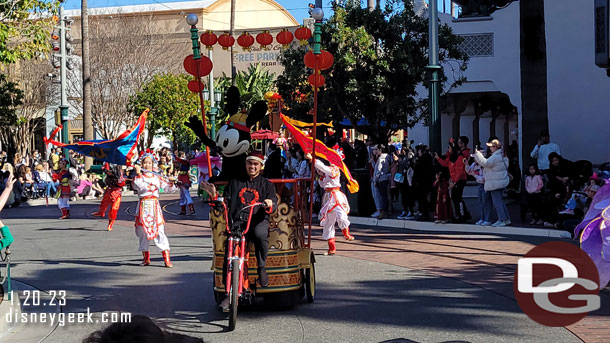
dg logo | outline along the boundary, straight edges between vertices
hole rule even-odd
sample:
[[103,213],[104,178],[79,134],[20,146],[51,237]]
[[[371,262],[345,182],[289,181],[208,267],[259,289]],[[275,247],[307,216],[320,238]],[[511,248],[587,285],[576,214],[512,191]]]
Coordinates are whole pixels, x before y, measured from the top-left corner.
[[600,308],[599,285],[599,276],[596,266],[589,256],[577,246],[564,242],[548,242],[535,247],[519,260],[513,286],[517,301],[522,311],[533,320],[543,325],[557,327],[567,326],[575,323],[584,318],[587,314]]

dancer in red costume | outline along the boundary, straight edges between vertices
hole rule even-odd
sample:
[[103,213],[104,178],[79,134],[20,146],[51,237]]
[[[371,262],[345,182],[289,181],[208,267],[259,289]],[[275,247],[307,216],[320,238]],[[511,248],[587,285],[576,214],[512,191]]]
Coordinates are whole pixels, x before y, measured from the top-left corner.
[[178,156],[175,157],[175,160],[179,167],[178,185],[180,190],[180,202],[181,210],[180,215],[186,215],[186,208],[188,205],[189,211],[189,215],[195,213],[193,201],[190,195],[189,190],[191,183],[189,172],[190,168],[190,162],[186,158],[186,154],[183,152],[179,152]]
[[[350,233],[349,227],[350,223],[348,216],[350,209],[346,196],[340,189],[341,185],[340,180],[341,171],[335,165],[326,166],[320,159],[315,159],[315,168],[321,176],[319,183],[321,187],[325,189],[325,193],[322,200],[322,207],[320,211],[320,223],[323,227],[323,239],[328,240],[328,247],[327,255],[333,255],[336,253],[335,234],[335,225],[338,225],[342,232],[346,241],[353,241],[355,238]],[[305,158],[312,161],[312,156],[308,153]]]
[[105,183],[107,187],[104,192],[103,198],[98,211],[92,214],[93,216],[104,217],[107,209],[110,205],[110,210],[108,214],[109,221],[107,229],[108,231],[112,231],[113,225],[117,217],[117,214],[120,207],[122,192],[122,187],[126,184],[121,170],[117,168],[118,172],[113,172],[108,163],[105,163],[102,168],[106,175]]
[[72,178],[72,174],[68,171],[68,163],[66,159],[61,159],[59,163],[60,170],[58,172],[53,174],[53,182],[59,182],[58,192],[60,197],[57,200],[58,208],[62,211],[62,216],[58,219],[68,219],[70,215],[70,208],[69,203],[71,195],[72,190],[70,182]]

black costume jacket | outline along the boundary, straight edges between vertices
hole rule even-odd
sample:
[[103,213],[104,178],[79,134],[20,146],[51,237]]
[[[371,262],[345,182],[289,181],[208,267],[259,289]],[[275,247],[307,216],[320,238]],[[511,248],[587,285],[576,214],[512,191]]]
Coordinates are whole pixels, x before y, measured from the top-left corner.
[[[273,209],[277,208],[277,199],[275,195],[275,188],[271,182],[260,174],[251,181],[249,177],[230,180],[228,185],[225,188],[223,196],[229,211],[229,215],[235,224],[240,220],[240,212],[242,208],[254,202],[264,202],[265,198],[273,201]],[[251,227],[261,222],[269,219],[269,215],[262,206],[258,206],[254,210],[251,223]],[[244,211],[242,218],[246,219],[250,209]]]

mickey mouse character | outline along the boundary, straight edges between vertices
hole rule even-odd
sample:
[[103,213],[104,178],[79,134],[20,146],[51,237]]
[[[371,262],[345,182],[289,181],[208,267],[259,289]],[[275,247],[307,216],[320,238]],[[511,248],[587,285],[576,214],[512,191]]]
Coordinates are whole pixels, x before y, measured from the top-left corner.
[[244,167],[251,140],[250,129],[259,121],[264,118],[267,111],[267,103],[263,100],[257,101],[251,108],[248,114],[242,113],[238,113],[240,104],[240,95],[239,91],[235,86],[231,86],[227,91],[225,98],[225,113],[231,114],[226,124],[222,126],[218,132],[215,140],[213,140],[206,135],[203,125],[198,116],[191,116],[185,126],[191,129],[200,140],[208,147],[216,147],[220,149],[223,156],[222,169],[219,176],[210,178],[210,182],[219,181],[226,181],[237,178],[244,178],[247,176]]

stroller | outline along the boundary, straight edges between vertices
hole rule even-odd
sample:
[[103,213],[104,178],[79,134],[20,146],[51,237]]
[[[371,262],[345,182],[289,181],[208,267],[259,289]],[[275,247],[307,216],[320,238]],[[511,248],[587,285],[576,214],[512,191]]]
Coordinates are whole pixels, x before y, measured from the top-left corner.
[[33,174],[33,179],[34,183],[25,183],[23,186],[22,197],[28,199],[33,199],[44,198],[46,195],[47,186],[45,181],[41,180],[39,173],[35,171]]

